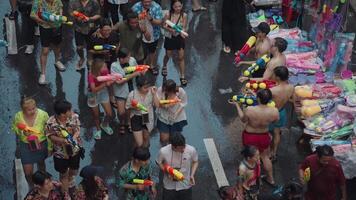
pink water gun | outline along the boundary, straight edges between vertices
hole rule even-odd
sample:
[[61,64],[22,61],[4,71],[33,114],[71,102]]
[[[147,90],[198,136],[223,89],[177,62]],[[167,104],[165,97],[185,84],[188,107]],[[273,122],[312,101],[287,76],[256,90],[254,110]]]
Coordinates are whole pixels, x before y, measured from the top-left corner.
[[116,73],[112,73],[114,74],[110,74],[103,76],[98,76],[97,79],[99,82],[116,81],[125,80],[126,78],[122,76],[123,75]]

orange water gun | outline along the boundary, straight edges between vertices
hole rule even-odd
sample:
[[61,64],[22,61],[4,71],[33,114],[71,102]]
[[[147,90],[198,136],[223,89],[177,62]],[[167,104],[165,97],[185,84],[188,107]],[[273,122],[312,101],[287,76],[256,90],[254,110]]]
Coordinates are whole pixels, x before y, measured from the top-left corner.
[[151,67],[147,65],[138,65],[136,66],[129,66],[124,68],[125,73],[141,72],[146,71]]
[[164,166],[164,171],[168,173],[169,174],[175,178],[173,179],[175,179],[179,181],[183,181],[184,180],[184,176],[181,172],[166,164]]
[[182,101],[179,99],[172,99],[168,100],[161,100],[159,101],[160,105],[175,104],[179,103]]
[[86,22],[89,21],[89,17],[85,15],[85,14],[78,11],[73,11],[73,13],[72,13],[74,17],[75,17],[81,20]]
[[143,105],[136,100],[134,99],[132,99],[131,102],[131,106],[134,108],[136,108],[144,112],[148,112],[148,109]]
[[147,10],[143,10],[138,16],[138,19],[141,20],[142,20],[146,19],[148,14]]
[[29,127],[25,124],[20,122],[16,124],[17,128],[23,131],[38,135],[41,135],[41,132],[31,127]]

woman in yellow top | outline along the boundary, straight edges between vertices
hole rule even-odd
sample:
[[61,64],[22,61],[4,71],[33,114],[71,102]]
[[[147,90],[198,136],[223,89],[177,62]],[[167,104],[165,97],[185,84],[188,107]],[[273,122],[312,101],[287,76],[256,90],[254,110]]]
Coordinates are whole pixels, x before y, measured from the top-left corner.
[[12,126],[12,130],[16,133],[17,137],[17,143],[24,171],[28,184],[32,187],[33,185],[32,180],[33,168],[33,164],[37,162],[38,170],[45,171],[45,164],[44,160],[48,155],[48,150],[51,145],[48,145],[47,138],[44,133],[46,123],[49,117],[47,113],[41,109],[37,108],[35,100],[33,98],[23,97],[21,100],[21,107],[22,111],[17,112],[14,118]]

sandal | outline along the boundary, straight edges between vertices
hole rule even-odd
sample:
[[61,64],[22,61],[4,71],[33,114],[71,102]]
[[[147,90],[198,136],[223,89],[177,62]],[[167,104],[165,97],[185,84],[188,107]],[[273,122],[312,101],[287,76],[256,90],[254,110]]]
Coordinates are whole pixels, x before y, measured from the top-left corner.
[[269,186],[273,188],[276,188],[278,186],[274,183],[272,183],[267,180],[267,176],[261,176],[262,181],[263,181]]
[[100,126],[104,131],[107,135],[112,135],[113,133],[113,131],[111,127],[109,126],[104,126],[101,124]]
[[185,87],[187,85],[188,81],[183,77],[181,79],[180,77],[180,82],[182,87]]
[[208,9],[202,6],[200,6],[200,7],[196,9],[192,9],[193,12],[204,11],[205,11]]
[[120,125],[119,127],[119,131],[118,131],[120,135],[124,135],[126,132],[126,126],[124,125]]
[[166,75],[167,77],[168,71],[166,66],[165,66],[163,67],[162,68],[161,75],[165,77]]

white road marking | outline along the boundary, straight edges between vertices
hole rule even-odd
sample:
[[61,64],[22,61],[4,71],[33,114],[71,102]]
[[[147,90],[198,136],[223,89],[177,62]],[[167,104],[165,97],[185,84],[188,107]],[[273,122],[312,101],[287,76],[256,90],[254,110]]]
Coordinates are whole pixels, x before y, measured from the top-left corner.
[[229,183],[227,179],[218,153],[213,139],[211,138],[207,138],[203,139],[209,157],[217,182],[219,188],[223,186],[229,186]]

